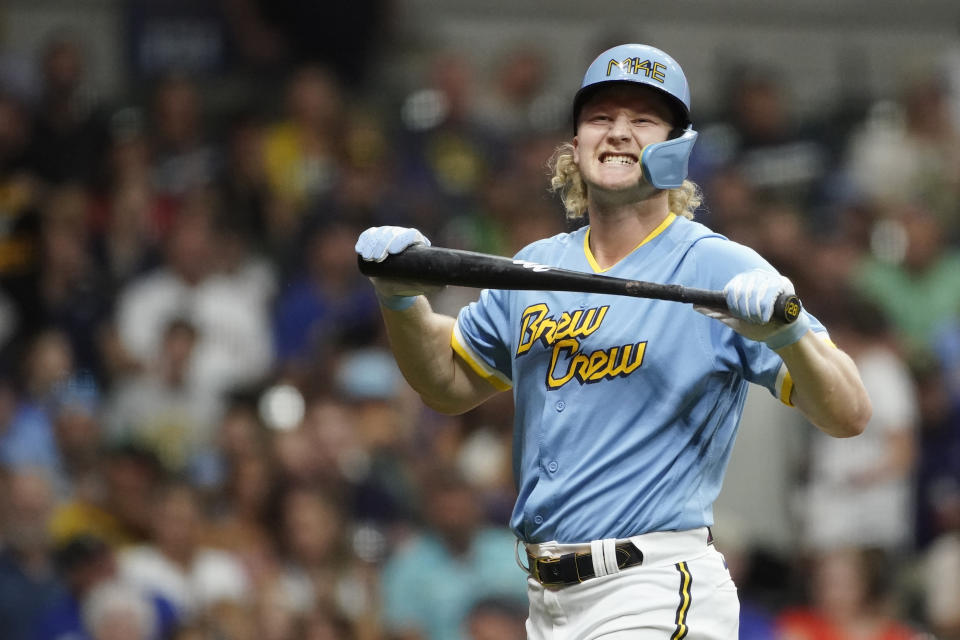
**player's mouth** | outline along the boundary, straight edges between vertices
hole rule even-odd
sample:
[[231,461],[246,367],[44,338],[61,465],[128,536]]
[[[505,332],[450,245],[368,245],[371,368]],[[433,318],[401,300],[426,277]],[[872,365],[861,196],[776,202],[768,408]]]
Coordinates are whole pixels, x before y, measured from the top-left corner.
[[632,154],[605,152],[600,154],[599,159],[601,164],[610,165],[617,165],[630,166],[635,164],[639,161],[638,157]]

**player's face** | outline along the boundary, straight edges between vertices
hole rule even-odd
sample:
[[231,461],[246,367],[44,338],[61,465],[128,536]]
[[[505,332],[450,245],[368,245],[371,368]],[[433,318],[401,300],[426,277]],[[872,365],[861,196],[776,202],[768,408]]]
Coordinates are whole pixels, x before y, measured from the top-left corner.
[[584,105],[579,116],[577,134],[574,139],[574,160],[578,165],[582,176],[591,190],[620,191],[638,188],[643,178],[640,162],[641,151],[646,145],[667,140],[673,127],[670,111],[665,101],[656,91],[639,86],[619,85],[601,90]]

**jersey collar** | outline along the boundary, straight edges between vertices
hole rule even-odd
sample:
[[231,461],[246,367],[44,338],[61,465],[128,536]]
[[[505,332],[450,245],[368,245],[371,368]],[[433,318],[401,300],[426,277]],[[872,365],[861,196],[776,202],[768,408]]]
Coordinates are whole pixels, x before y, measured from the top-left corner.
[[[630,255],[635,251],[658,236],[676,219],[676,215],[671,211],[660,224],[654,229],[635,247],[624,258],[624,259]],[[584,243],[583,247],[586,258],[593,271],[597,273],[602,273],[611,269],[622,261],[623,259],[606,268],[601,268],[595,259],[589,247],[590,228],[588,227],[584,237]]]

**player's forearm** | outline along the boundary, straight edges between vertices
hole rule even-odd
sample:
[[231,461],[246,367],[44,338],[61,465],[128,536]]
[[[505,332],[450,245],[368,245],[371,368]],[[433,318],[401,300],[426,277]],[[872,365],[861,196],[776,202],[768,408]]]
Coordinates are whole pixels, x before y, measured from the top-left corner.
[[412,388],[419,393],[425,404],[438,411],[450,414],[461,413],[477,405],[494,391],[491,386],[477,387],[457,363],[455,354],[451,346],[451,334],[455,323],[452,317],[434,313],[425,296],[419,296],[412,306],[405,310],[397,311],[381,306],[388,337],[394,355],[403,375]]
[[827,434],[836,437],[850,437],[862,433],[872,413],[871,403],[855,365],[848,355],[809,331],[802,339],[777,351],[787,366],[794,384],[792,396],[793,403],[810,421]]

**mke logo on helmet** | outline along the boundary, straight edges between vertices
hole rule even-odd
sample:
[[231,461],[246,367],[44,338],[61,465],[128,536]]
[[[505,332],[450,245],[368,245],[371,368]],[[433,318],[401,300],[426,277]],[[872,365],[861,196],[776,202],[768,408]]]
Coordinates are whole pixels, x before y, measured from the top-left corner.
[[581,350],[580,338],[585,338],[599,329],[609,308],[608,305],[569,312],[564,310],[558,318],[548,314],[550,310],[545,303],[537,303],[526,308],[521,315],[521,334],[516,353],[516,358],[528,354],[537,341],[551,351],[545,382],[548,389],[557,389],[575,379],[582,385],[626,376],[642,365],[646,347],[646,341],[587,352]]
[[646,78],[651,78],[661,83],[665,83],[665,73],[667,66],[660,62],[652,62],[648,59],[642,59],[638,56],[633,58],[628,58],[620,62],[611,58],[608,63],[606,75],[610,77],[615,66],[625,73],[631,73],[637,75],[642,71]]

